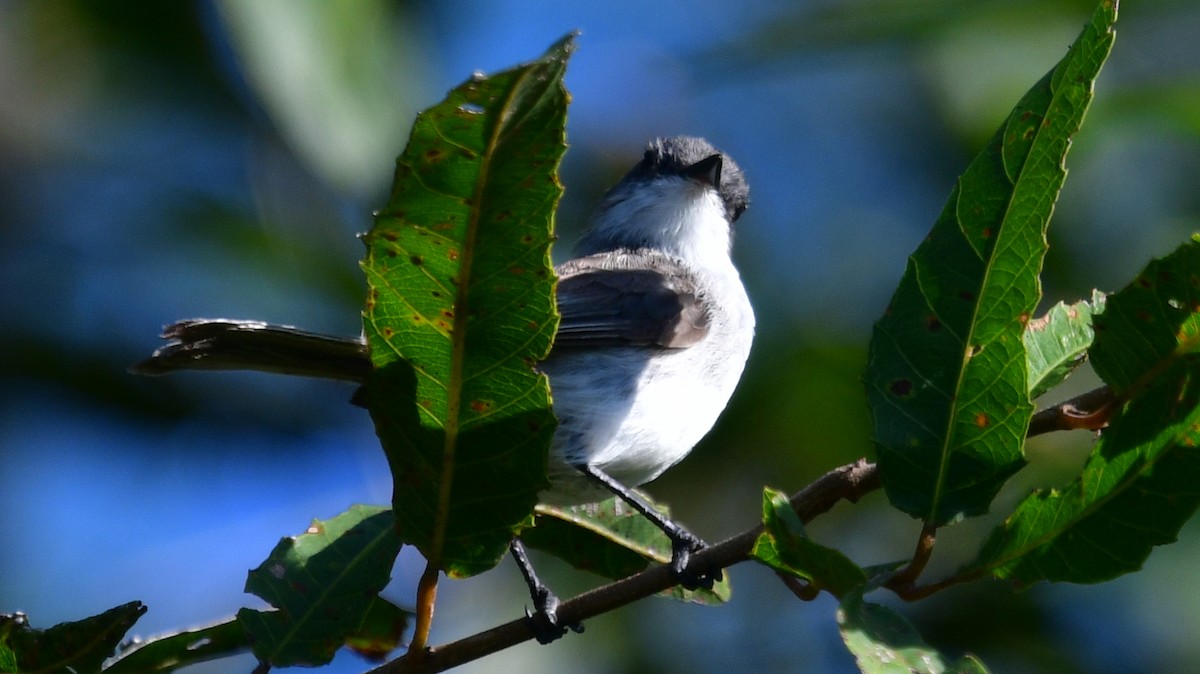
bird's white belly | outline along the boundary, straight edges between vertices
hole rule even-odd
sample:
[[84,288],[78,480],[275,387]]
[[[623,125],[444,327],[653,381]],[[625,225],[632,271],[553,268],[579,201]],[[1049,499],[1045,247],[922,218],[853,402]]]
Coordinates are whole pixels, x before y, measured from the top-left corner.
[[749,345],[743,353],[718,360],[695,348],[675,351],[637,350],[646,355],[638,359],[632,349],[610,349],[592,353],[569,354],[569,366],[559,367],[553,358],[545,364],[559,426],[555,434],[550,461],[551,488],[541,495],[542,502],[560,504],[595,502],[610,495],[574,467],[584,463],[597,467],[627,486],[636,486],[651,481],[686,456],[700,439],[711,429],[730,398],[743,369]]

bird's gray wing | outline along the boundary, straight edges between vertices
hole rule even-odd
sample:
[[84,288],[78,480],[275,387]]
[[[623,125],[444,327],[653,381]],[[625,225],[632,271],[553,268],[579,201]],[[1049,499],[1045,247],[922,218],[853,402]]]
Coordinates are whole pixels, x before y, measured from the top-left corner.
[[692,273],[677,258],[645,251],[609,251],[571,260],[555,269],[559,278],[557,299],[561,320],[554,348],[587,348],[599,346],[653,346],[676,349],[692,346],[704,338],[709,328],[708,314]]

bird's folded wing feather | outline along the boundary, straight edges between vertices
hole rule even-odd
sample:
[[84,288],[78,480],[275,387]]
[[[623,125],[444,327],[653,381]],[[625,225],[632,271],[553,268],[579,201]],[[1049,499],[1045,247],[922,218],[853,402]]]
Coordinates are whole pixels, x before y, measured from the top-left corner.
[[619,253],[602,253],[569,261],[555,269],[559,278],[557,300],[561,318],[554,349],[587,348],[601,346],[653,346],[676,349],[689,347],[703,339],[708,332],[709,318],[693,276],[682,263],[670,256],[635,251]]

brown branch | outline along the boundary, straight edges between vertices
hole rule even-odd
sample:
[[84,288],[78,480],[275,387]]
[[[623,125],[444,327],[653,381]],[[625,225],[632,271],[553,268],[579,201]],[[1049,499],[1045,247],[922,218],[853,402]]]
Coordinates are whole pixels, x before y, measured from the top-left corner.
[[1098,430],[1106,427],[1111,416],[1117,407],[1118,398],[1109,387],[1105,386],[1084,393],[1054,406],[1038,411],[1032,418],[1026,437],[1030,437],[1054,431],[1067,430]]
[[799,599],[807,602],[815,600],[820,594],[820,590],[817,586],[781,571],[777,571],[776,574],[786,588],[794,594]]
[[[483,657],[533,638],[525,619],[517,619],[452,643],[422,651],[415,657],[407,655],[371,670],[370,674],[407,674],[440,672]],[[661,592],[677,584],[677,580],[667,566],[655,566],[635,575],[592,590],[562,603],[557,610],[558,620],[565,625],[580,622]],[[862,496],[881,487],[876,466],[863,458],[856,462],[830,471],[793,496],[790,501],[800,518],[806,522],[827,511],[842,500],[857,502]],[[700,568],[725,568],[748,559],[750,550],[762,529],[760,525],[705,549],[693,555],[693,562]]]
[[893,574],[887,581],[886,586],[898,594],[904,591],[912,589],[931,558],[935,543],[938,526],[926,521],[919,536],[913,557],[907,565]]
[[912,585],[897,587],[888,586],[899,598],[910,602],[925,598],[952,586],[979,579],[984,575],[984,569],[974,569],[968,572],[956,574],[935,582],[920,586]]
[[413,637],[410,644],[410,652],[415,657],[421,656],[424,652],[427,644],[436,602],[437,588],[439,577],[439,571],[432,563],[428,563],[425,570],[418,582],[416,608],[416,621]]

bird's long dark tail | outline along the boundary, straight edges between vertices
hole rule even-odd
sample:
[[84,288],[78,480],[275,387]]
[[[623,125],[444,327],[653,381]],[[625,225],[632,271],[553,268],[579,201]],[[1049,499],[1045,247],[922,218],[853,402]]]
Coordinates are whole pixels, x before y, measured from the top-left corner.
[[256,321],[237,321],[222,319],[190,319],[167,326],[161,336],[170,342],[156,350],[150,358],[131,367],[130,372],[145,375],[160,375],[181,370],[254,370],[274,373],[323,378],[362,383],[372,367],[364,339],[332,336],[309,332],[289,326],[274,325]]

